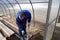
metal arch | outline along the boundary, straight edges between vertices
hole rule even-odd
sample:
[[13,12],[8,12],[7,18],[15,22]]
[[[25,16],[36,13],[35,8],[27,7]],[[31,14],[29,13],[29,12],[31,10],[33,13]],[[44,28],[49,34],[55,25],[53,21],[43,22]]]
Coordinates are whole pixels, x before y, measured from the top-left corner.
[[[9,7],[7,5],[4,1],[0,0],[1,1],[5,4],[9,11],[9,14],[10,12]],[[10,14],[10,15],[11,15],[12,14]]]
[[1,5],[4,7],[6,14],[7,12],[3,4],[0,3],[0,5]]
[[15,14],[15,10],[13,6],[9,1],[10,0],[7,0],[9,4],[10,4],[14,11]]
[[16,0],[15,0],[19,6],[22,11],[20,3]]
[[33,15],[33,19],[34,25],[32,26],[35,26],[35,17],[34,10],[31,0],[29,0],[30,3],[32,7]]
[[2,9],[3,15],[4,13],[3,8],[0,6]]

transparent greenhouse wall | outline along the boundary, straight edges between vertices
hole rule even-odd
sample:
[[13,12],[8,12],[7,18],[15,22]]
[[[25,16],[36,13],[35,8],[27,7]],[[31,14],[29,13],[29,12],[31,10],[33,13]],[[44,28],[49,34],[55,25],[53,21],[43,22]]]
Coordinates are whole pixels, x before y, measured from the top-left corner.
[[[57,22],[52,36],[52,40],[60,40],[60,23],[59,24],[57,20]],[[60,9],[58,9],[60,6],[59,2],[60,4],[60,0],[59,0],[56,6],[58,10],[59,11],[56,10],[59,15],[58,15],[57,19],[58,21],[58,17],[60,16]],[[58,24],[59,26],[57,26]],[[59,21],[60,21],[60,20],[59,19]]]
[[0,14],[6,15],[5,9],[3,7],[1,8],[0,9]]
[[59,3],[60,1],[58,0],[52,0],[52,4],[50,13],[49,18],[48,22],[49,20],[46,32],[46,35],[45,38],[46,36],[45,40],[51,40],[53,35],[53,32],[55,28],[57,15],[58,13]]
[[[42,23],[46,23],[46,19],[47,13],[48,3],[35,3],[37,4],[33,4],[35,16],[35,21],[41,22]],[[37,5],[37,6],[36,7],[36,5]]]
[[0,14],[3,14],[3,12],[1,8],[0,9]]
[[56,25],[53,33],[52,40],[60,40],[60,25],[59,21],[60,21],[59,17],[60,15],[59,16],[60,10],[59,8],[58,12],[58,16]]
[[[56,19],[58,15],[57,14],[58,14],[58,10],[59,10],[59,3],[60,3],[60,1],[59,0],[54,0],[52,1],[51,13],[50,13],[49,23],[51,23],[52,24],[55,20],[58,20]],[[54,29],[55,29],[55,25],[54,28],[52,26],[50,26],[52,30],[53,29],[53,31],[52,32],[54,32]],[[51,39],[53,35],[53,33],[51,33],[52,34]],[[56,24],[55,24],[56,25]]]
[[49,23],[53,21],[55,19],[56,19],[58,11],[59,5],[59,3],[56,3],[56,0],[53,0],[51,10],[50,14]]
[[[35,27],[37,27],[42,33],[44,37],[45,27],[46,19],[47,15],[48,3],[35,3],[37,4],[33,4],[35,16]],[[36,5],[37,5],[37,6],[36,7]]]
[[[48,27],[47,33],[48,33],[46,36],[46,40],[51,40],[52,36],[51,34],[53,34],[52,30],[53,31],[54,31],[55,23],[56,20],[52,22]],[[51,37],[51,38],[50,39],[50,37]]]

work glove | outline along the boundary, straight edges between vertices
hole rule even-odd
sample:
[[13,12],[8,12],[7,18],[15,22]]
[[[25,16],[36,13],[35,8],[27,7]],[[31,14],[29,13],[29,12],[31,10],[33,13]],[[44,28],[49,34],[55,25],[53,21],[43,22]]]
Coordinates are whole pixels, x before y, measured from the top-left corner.
[[24,35],[24,31],[22,29],[21,33],[22,31],[22,35]]

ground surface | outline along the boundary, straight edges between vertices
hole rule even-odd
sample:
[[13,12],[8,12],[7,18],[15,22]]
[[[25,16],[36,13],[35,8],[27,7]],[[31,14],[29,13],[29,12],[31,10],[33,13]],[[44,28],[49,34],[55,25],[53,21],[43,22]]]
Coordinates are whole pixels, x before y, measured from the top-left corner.
[[[36,29],[37,28],[31,27],[30,31],[31,29],[31,34],[34,34],[33,37],[30,38],[30,40],[43,40],[43,36],[42,36],[44,31],[45,31],[43,26],[41,26],[41,24],[37,23],[39,22],[35,22],[40,25],[37,25],[39,26],[39,29],[41,29],[40,32]],[[56,27],[54,32],[53,35],[52,40],[60,40],[60,27]],[[6,16],[2,17],[3,18],[8,21],[14,25],[16,25],[16,21],[15,20],[8,17],[4,17]],[[35,30],[37,31],[32,31]],[[59,25],[60,25],[60,24],[59,23]],[[28,29],[27,28],[27,30],[28,30]],[[42,31],[41,32],[41,30],[42,30]]]
[[[26,30],[30,32],[29,33],[33,35],[29,40],[41,40],[39,39],[43,40],[43,35],[42,37],[43,33],[44,32],[40,31],[37,27],[32,27],[34,26],[30,27],[31,28]],[[16,21],[13,19],[5,16],[1,17],[5,20],[6,20],[12,24],[16,26]],[[16,38],[15,35],[14,38]]]

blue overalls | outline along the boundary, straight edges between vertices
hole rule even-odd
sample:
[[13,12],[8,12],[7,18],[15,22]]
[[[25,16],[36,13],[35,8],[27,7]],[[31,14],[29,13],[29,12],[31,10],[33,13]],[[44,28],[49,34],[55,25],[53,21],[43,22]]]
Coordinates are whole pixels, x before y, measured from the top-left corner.
[[[23,29],[25,35],[26,33],[26,28],[27,20],[29,24],[31,20],[31,15],[29,11],[27,10],[22,10],[18,11],[18,13],[16,15],[16,25],[17,23],[19,33],[22,38],[22,32],[21,32]],[[20,15],[22,11],[23,12],[25,13],[24,19],[20,20],[19,17],[19,13]]]

